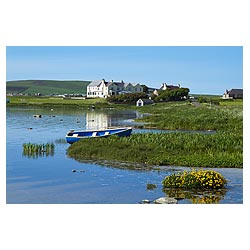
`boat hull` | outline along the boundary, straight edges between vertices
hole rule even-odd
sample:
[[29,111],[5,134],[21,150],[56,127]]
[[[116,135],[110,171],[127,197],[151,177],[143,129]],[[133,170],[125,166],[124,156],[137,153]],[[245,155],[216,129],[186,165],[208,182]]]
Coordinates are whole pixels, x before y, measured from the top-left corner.
[[131,136],[132,128],[130,127],[128,128],[116,128],[101,130],[95,130],[77,131],[69,131],[66,135],[66,139],[67,143],[71,144],[78,141],[82,139],[93,138],[109,137],[110,136],[115,135],[119,137]]

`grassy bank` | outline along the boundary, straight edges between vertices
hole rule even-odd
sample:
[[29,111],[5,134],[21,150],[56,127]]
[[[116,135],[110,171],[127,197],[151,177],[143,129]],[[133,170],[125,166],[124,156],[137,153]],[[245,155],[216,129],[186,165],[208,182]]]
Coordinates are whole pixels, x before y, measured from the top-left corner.
[[196,167],[234,167],[243,168],[243,102],[236,101],[234,104],[225,102],[218,106],[203,105],[195,106],[187,102],[180,102],[164,103],[151,106],[140,107],[140,111],[152,114],[140,120],[146,122],[148,127],[154,127],[162,129],[201,130],[216,130],[215,134],[189,133],[134,134],[127,138],[110,138],[90,140],[83,140],[71,146],[68,150],[68,155],[79,160],[88,159],[101,159],[131,162],[136,162],[157,165],[174,165]]
[[231,134],[220,132],[222,133],[210,134],[194,134],[172,133],[165,133],[157,134],[153,133],[145,134],[133,134],[129,137],[121,138],[114,137],[99,139],[85,139],[71,145],[68,150],[68,155],[78,160],[91,159],[97,159],[114,160],[126,162],[137,162],[152,165],[172,165],[196,167],[236,167],[240,168],[243,166],[242,147],[242,135]]

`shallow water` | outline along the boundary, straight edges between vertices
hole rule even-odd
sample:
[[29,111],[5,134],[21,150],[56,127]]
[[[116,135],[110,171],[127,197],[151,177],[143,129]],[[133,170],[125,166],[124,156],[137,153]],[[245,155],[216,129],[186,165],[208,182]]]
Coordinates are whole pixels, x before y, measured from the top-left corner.
[[[167,167],[143,168],[118,164],[118,167],[108,163],[103,164],[91,162],[86,162],[82,163],[70,158],[66,155],[66,151],[70,144],[56,143],[58,139],[64,140],[66,132],[72,129],[100,128],[105,126],[130,125],[134,119],[140,116],[136,111],[118,111],[114,110],[96,111],[80,109],[40,109],[7,107],[7,113],[6,142],[7,158],[6,175],[7,183],[6,187],[7,191],[7,203],[14,203],[18,204],[23,203],[58,203],[63,204],[67,203],[90,204],[135,204],[144,199],[152,200],[167,195],[162,190],[162,186],[161,182],[165,176],[173,172],[186,169],[182,167]],[[227,191],[217,197],[216,203],[243,203],[243,169],[217,169],[215,170],[223,174],[228,181]],[[22,145],[29,142],[41,144],[49,142],[55,143],[55,151],[53,156],[46,156],[35,158],[28,158],[22,154]],[[195,201],[190,198],[179,200],[179,203],[191,203]],[[147,183],[152,183],[158,186],[152,190],[147,190]],[[134,129],[133,133],[142,132],[147,132],[144,130]],[[42,118],[34,118],[33,114],[41,114]],[[192,194],[192,197],[199,198],[202,194]],[[73,168],[77,172],[72,172]]]

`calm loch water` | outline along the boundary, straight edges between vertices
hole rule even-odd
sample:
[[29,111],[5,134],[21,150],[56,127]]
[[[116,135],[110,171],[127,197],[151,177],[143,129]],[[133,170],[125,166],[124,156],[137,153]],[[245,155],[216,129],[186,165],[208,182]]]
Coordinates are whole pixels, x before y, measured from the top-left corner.
[[[75,109],[68,110],[62,109],[35,109],[29,108],[7,107],[6,143],[7,157],[6,175],[7,203],[13,203],[18,204],[22,203],[31,204],[41,203],[48,204],[136,204],[145,199],[152,201],[152,200],[170,194],[163,192],[161,182],[165,176],[175,171],[186,169],[183,167],[170,167],[172,166],[149,168],[142,168],[135,165],[131,165],[90,162],[79,162],[67,156],[66,151],[70,145],[63,143],[66,132],[71,129],[87,129],[121,125],[133,125],[133,120],[141,115],[134,111],[123,111],[109,110],[99,111],[95,110]],[[243,169],[215,169],[224,175],[228,181],[228,186],[227,191],[215,194],[217,195],[206,194],[205,202],[210,203],[243,203]],[[49,142],[55,144],[55,149],[53,155],[34,157],[28,157],[23,154],[23,149],[22,144],[31,142],[41,144]],[[195,194],[189,193],[188,195],[184,194],[179,195],[187,197],[179,201],[179,203],[197,203],[202,202],[204,198],[202,194]],[[156,184],[156,188],[152,190],[146,189],[149,183]],[[41,114],[42,118],[36,118],[32,116],[35,114]],[[134,130],[133,133],[140,132],[147,132],[144,130]]]

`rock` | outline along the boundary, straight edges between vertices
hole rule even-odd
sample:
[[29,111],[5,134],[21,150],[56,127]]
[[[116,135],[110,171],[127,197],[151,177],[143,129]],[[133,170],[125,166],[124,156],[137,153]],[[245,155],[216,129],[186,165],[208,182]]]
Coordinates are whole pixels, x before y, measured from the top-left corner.
[[145,199],[140,202],[143,204],[149,204],[151,202],[149,200]]
[[155,200],[154,201],[155,204],[177,204],[177,200],[175,198],[169,197],[162,197],[160,198],[159,198]]
[[153,189],[157,188],[157,185],[155,184],[148,183],[147,186],[148,191],[149,190],[153,190]]

